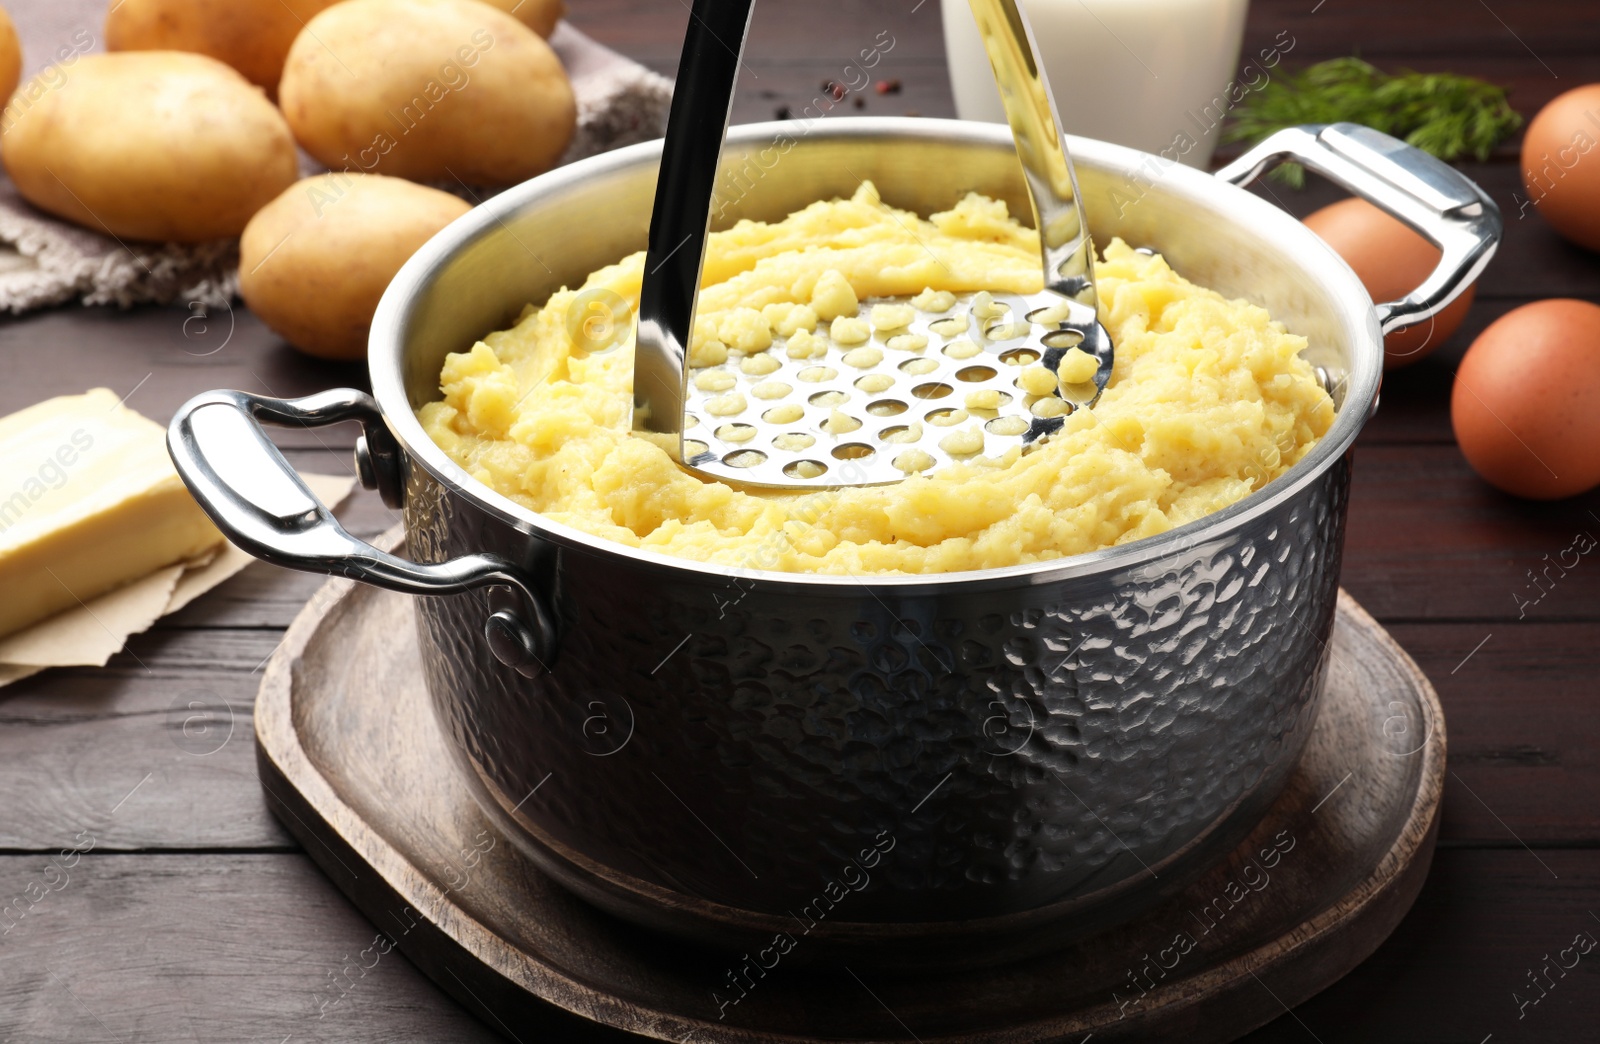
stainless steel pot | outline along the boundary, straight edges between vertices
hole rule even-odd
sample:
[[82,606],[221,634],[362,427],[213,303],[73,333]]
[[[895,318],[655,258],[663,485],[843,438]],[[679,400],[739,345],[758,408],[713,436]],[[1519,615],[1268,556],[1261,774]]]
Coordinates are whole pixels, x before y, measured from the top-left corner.
[[[717,944],[766,946],[788,934],[804,959],[838,955],[898,964],[1012,956],[1091,931],[1173,891],[1240,840],[1283,786],[1314,720],[1339,572],[1352,442],[1378,399],[1383,332],[1431,316],[1484,268],[1499,239],[1498,209],[1453,169],[1378,133],[1339,124],[1284,132],[1215,177],[1096,140],[1072,141],[1094,237],[1156,248],[1190,280],[1258,303],[1310,342],[1308,357],[1328,374],[1339,408],[1332,430],[1298,466],[1240,504],[1159,537],[1051,563],[924,577],[840,578],[764,571],[759,550],[745,569],[725,569],[633,550],[540,518],[476,482],[427,439],[413,411],[435,397],[443,356],[513,322],[521,308],[644,245],[660,143],[631,147],[555,171],[504,193],[452,224],[406,264],[382,300],[371,334],[372,397],[345,389],[290,402],[225,391],[198,396],[173,419],[169,445],[185,482],[233,541],[266,560],[419,594],[419,640],[437,713],[488,813],[552,875],[599,906],[646,925]],[[1012,141],[1005,128],[933,119],[841,119],[804,130],[791,122],[734,128],[724,154],[722,223],[774,218],[873,178],[888,203],[928,214],[976,189],[1028,213]],[[1326,173],[1416,226],[1444,249],[1441,268],[1409,299],[1374,307],[1351,271],[1298,221],[1237,187],[1285,155]],[[405,510],[408,562],[349,537],[288,469],[257,423],[316,425],[354,418],[365,426],[357,454],[363,479]]]

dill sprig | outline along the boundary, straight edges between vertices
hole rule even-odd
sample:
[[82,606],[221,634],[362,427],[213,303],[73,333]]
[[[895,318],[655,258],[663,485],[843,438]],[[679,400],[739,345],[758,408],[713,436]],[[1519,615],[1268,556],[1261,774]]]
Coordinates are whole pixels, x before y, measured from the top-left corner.
[[[1485,160],[1495,146],[1520,127],[1524,119],[1508,103],[1506,89],[1482,80],[1461,75],[1407,71],[1389,75],[1359,58],[1349,57],[1320,62],[1292,75],[1270,81],[1236,107],[1223,140],[1254,143],[1283,128],[1309,123],[1356,122],[1389,133],[1448,162],[1468,157]],[[1274,175],[1296,188],[1304,184],[1304,170],[1297,164],[1283,164]]]

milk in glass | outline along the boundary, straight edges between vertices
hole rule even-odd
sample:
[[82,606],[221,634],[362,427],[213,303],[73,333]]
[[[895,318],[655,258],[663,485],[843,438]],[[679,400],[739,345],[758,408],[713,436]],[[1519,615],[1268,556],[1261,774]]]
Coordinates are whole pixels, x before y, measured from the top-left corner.
[[[1066,133],[1116,142],[1202,168],[1209,162],[1225,115],[1273,75],[1280,57],[1294,46],[1287,32],[1260,55],[1250,55],[1241,70],[1239,53],[1249,0],[1019,0],[1030,20]],[[1006,122],[1000,98],[967,0],[942,0],[946,45],[956,109],[960,118]]]

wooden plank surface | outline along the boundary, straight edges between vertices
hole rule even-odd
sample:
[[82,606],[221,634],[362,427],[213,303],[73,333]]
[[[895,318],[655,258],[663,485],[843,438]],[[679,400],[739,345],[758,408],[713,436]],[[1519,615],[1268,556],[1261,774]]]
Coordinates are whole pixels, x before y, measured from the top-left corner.
[[[1465,327],[1431,359],[1386,378],[1382,408],[1359,442],[1343,582],[1416,658],[1441,692],[1452,739],[1439,857],[1417,908],[1376,956],[1339,984],[1251,1037],[1251,1041],[1590,1041],[1600,1020],[1600,956],[1545,979],[1544,999],[1519,1011],[1514,999],[1540,996],[1528,980],[1583,931],[1600,931],[1600,719],[1593,710],[1600,664],[1600,565],[1591,561],[1529,585],[1578,531],[1600,534],[1600,494],[1545,506],[1506,498],[1478,482],[1453,446],[1447,409],[1454,367],[1473,336],[1505,311],[1545,295],[1600,300],[1600,257],[1569,246],[1523,207],[1514,141],[1488,163],[1465,166],[1505,211],[1507,235]],[[372,943],[372,932],[271,818],[257,784],[247,725],[260,665],[319,579],[256,565],[132,644],[105,669],[53,671],[0,693],[0,895],[21,895],[45,874],[46,857],[88,829],[97,847],[0,942],[0,1041],[484,1041],[498,1039],[393,954],[353,981],[337,974]],[[241,307],[205,315],[182,307],[130,311],[63,309],[0,323],[0,414],[96,383],[131,395],[130,404],[163,421],[188,396],[218,386],[289,396],[366,381],[360,368],[309,361],[288,349]],[[1600,79],[1600,9],[1590,0],[1325,0],[1254,0],[1245,53],[1288,31],[1297,46],[1285,68],[1357,51],[1382,66],[1475,73],[1512,87],[1512,102],[1528,115],[1559,90]],[[838,114],[950,116],[937,0],[816,0],[758,6],[735,120],[759,120],[809,103],[859,49],[887,31],[896,43],[873,76],[900,81],[898,94],[865,91]],[[664,73],[674,70],[688,8],[659,0],[569,0],[575,25]],[[353,429],[282,433],[297,467],[336,472],[347,469]],[[394,518],[371,494],[358,493],[340,513],[354,533],[375,536]],[[1342,195],[1324,183],[1298,193],[1270,185],[1280,203],[1302,215]],[[181,716],[193,699],[217,713],[215,735],[184,737]],[[333,981],[341,1002],[317,1017]]]
[[[124,312],[111,308],[63,308],[34,313],[19,320],[0,321],[0,412],[9,413],[49,396],[79,393],[90,385],[108,387],[127,399],[127,405],[164,423],[189,397],[212,388],[229,387],[282,397],[294,397],[337,386],[367,387],[364,366],[314,360],[293,351],[237,302],[232,306],[208,311],[199,305],[139,309]],[[312,448],[353,446],[358,428],[349,426],[277,433],[280,445]]]
[[[278,854],[102,855],[96,849],[61,872],[50,872],[44,855],[0,857],[0,879],[20,890],[36,880],[48,891],[19,918],[0,944],[0,1039],[39,1044],[197,1041],[206,1044],[429,1041],[490,1042],[502,1039],[456,1005],[397,953],[379,954],[374,948],[375,930],[301,853]],[[102,819],[64,829],[60,844],[87,843],[106,825]]]
[[[401,1041],[474,1043],[506,1040],[470,1017],[395,952],[381,955],[375,929],[301,853],[101,854],[94,850],[47,885],[44,855],[0,856],[0,880],[19,888],[33,881],[53,887],[0,943],[0,1038],[33,1044],[102,1044],[199,1041],[205,1044],[360,1044]],[[1441,850],[1413,913],[1363,967],[1287,1016],[1246,1039],[1256,1042],[1398,1044],[1423,1042],[1576,1041],[1600,1019],[1600,990],[1594,989],[1596,950],[1561,978],[1521,1019],[1512,995],[1535,996],[1526,975],[1554,959],[1581,932],[1600,933],[1586,910],[1600,910],[1600,875],[1589,852],[1541,851],[1538,860],[1520,851]],[[933,1040],[939,1026],[910,1026],[920,1039]],[[82,828],[72,823],[60,842],[69,843]]]

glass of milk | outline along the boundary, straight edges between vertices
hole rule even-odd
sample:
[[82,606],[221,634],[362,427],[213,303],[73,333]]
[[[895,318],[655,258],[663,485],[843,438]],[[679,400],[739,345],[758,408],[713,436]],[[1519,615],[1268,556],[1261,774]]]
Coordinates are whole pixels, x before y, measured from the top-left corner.
[[[1018,0],[1029,19],[1066,133],[1115,142],[1203,168],[1210,162],[1224,116],[1265,81],[1294,42],[1288,32],[1240,68],[1240,53],[1248,0]],[[1005,123],[1006,119],[981,38],[967,0],[942,0],[946,49],[956,109],[960,118]]]

